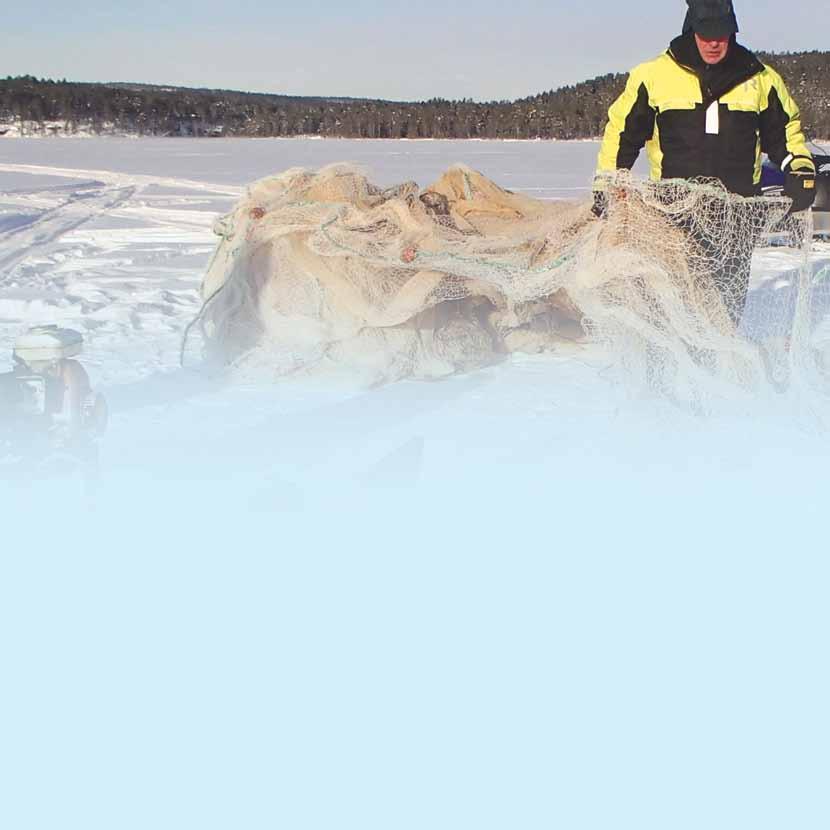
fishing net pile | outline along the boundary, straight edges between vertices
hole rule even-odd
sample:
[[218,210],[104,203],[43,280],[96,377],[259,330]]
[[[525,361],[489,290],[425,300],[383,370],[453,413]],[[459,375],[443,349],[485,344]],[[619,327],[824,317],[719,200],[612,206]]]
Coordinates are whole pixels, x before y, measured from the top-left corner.
[[[814,370],[819,360],[810,341],[813,314],[812,277],[806,258],[811,232],[804,214],[787,218],[789,199],[731,197],[717,184],[702,182],[646,182],[621,173],[607,181],[608,209],[604,220],[593,216],[589,204],[538,200],[503,189],[462,164],[454,167],[423,191],[413,182],[382,190],[351,166],[337,165],[315,172],[297,168],[257,182],[215,229],[221,238],[203,284],[204,306],[198,322],[208,354],[226,364],[266,366],[276,375],[323,366],[342,366],[365,373],[372,382],[438,377],[484,365],[510,353],[582,347],[600,356],[608,376],[702,406],[714,398],[791,379],[796,364]],[[762,308],[753,309],[752,332],[740,324],[753,250],[762,241],[804,247],[803,263],[785,277],[786,290],[772,292]]]

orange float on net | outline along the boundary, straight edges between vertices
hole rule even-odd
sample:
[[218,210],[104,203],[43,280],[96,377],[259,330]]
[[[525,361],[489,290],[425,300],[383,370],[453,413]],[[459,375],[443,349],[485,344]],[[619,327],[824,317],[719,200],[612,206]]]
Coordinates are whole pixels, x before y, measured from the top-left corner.
[[250,210],[249,215],[251,219],[256,220],[261,220],[265,216],[266,212],[264,208],[260,207],[255,207]]
[[417,257],[418,253],[416,248],[410,246],[404,249],[401,254],[401,259],[403,262],[408,264],[413,262]]

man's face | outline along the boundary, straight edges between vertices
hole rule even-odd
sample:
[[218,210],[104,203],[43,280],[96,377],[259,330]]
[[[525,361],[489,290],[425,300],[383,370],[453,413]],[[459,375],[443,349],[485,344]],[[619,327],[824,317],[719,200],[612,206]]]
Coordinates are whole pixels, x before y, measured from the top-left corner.
[[730,38],[726,37],[714,39],[706,39],[695,32],[695,38],[701,57],[706,64],[713,65],[717,64],[725,58],[729,48]]

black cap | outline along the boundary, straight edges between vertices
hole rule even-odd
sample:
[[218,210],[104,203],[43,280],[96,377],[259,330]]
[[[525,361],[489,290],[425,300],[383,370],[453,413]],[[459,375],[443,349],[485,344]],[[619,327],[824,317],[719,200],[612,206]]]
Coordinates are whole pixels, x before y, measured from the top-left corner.
[[739,31],[734,9],[731,0],[686,0],[689,8],[683,28],[683,34],[693,31],[704,38],[709,39],[728,37]]

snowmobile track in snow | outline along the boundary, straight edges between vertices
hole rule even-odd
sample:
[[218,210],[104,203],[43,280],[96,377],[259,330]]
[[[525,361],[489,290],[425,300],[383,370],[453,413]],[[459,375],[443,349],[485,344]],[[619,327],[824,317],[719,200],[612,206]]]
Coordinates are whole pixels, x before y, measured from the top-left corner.
[[77,228],[94,217],[124,204],[134,195],[136,188],[130,186],[97,190],[80,190],[73,193],[68,200],[44,213],[33,221],[21,227],[0,234],[0,274],[7,273],[15,266],[32,255],[44,253],[66,233]]
[[[244,188],[175,178],[125,174],[102,170],[84,170],[23,164],[0,164],[0,172],[56,177],[78,180],[78,186],[62,204],[47,210],[39,216],[0,234],[0,278],[7,276],[11,269],[32,255],[45,253],[66,234],[98,215],[126,206],[135,195],[150,186],[170,187],[209,193],[216,196],[237,198],[244,192]],[[48,189],[44,192],[62,193],[66,191],[67,184]]]
[[19,173],[85,180],[97,180],[113,186],[122,186],[132,185],[137,187],[154,186],[170,187],[207,192],[221,196],[239,198],[245,191],[245,187],[214,184],[192,180],[160,176],[120,173],[109,170],[87,170],[75,168],[65,168],[23,164],[0,164],[0,173]]

